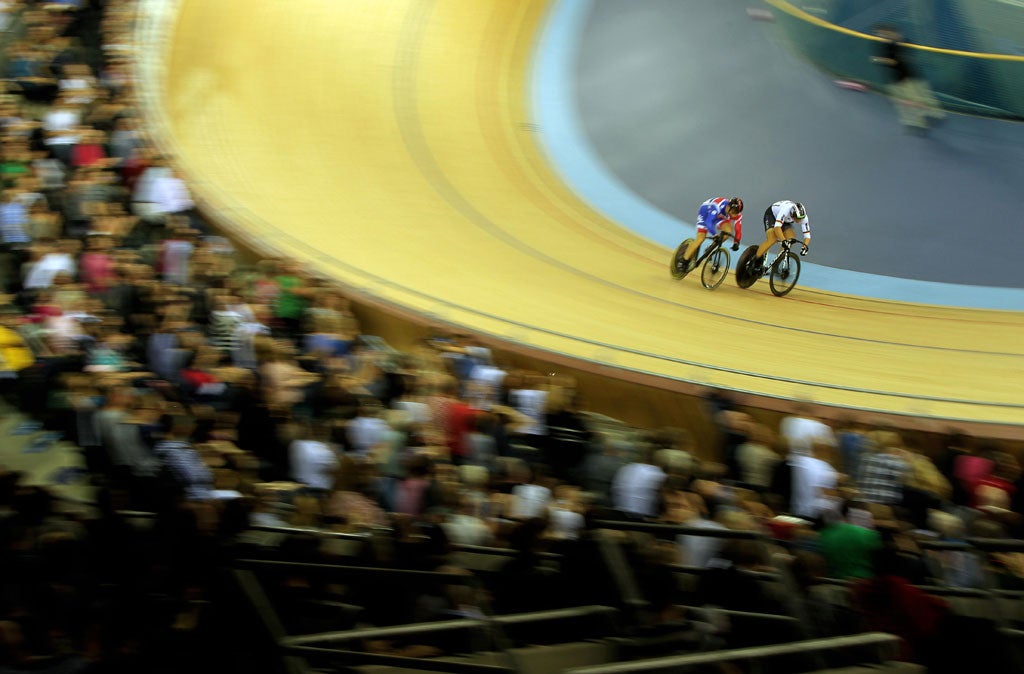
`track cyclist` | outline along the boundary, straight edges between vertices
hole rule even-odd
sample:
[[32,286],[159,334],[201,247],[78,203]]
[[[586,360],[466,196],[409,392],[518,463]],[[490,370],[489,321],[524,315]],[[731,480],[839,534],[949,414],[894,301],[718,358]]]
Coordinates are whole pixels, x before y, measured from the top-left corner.
[[743,201],[739,198],[716,197],[707,200],[699,207],[696,228],[697,234],[695,239],[691,242],[683,256],[686,267],[686,274],[693,270],[691,266],[700,247],[707,235],[716,236],[720,231],[734,236],[732,251],[738,250],[742,232],[742,221]]
[[803,237],[802,257],[809,252],[809,245],[811,238],[811,230],[808,216],[804,204],[788,200],[781,200],[769,205],[764,214],[765,241],[760,244],[755,255],[747,262],[749,271],[756,276],[764,272],[763,265],[766,254],[775,243],[785,241],[794,237],[794,227],[799,224]]

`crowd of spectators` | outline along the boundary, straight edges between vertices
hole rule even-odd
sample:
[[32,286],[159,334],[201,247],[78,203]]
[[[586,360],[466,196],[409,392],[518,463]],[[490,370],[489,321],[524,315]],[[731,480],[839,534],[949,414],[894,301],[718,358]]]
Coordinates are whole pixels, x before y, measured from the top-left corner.
[[[1024,485],[1015,455],[962,436],[950,436],[942,454],[926,454],[899,430],[823,422],[806,409],[772,428],[720,395],[708,396],[706,413],[717,429],[715,446],[698,446],[686,429],[630,429],[582,412],[573,380],[509,368],[471,336],[439,333],[402,352],[361,331],[344,290],[283,258],[250,264],[196,212],[187,183],[147,140],[135,98],[130,67],[134,5],[130,0],[10,3],[4,90],[0,97],[0,285],[0,380],[7,401],[73,441],[85,456],[96,495],[94,508],[72,508],[8,470],[0,474],[0,671],[173,671],[224,633],[220,576],[240,533],[250,527],[384,533],[395,544],[369,564],[448,569],[451,546],[498,546],[517,551],[491,585],[492,598],[450,597],[431,608],[391,605],[378,622],[435,618],[456,611],[517,611],[618,601],[588,551],[595,520],[610,519],[758,531],[776,541],[808,589],[824,577],[853,581],[855,625],[887,629],[903,636],[912,659],[940,633],[944,606],[913,589],[923,583],[978,588],[988,573],[1009,589],[1020,587],[1024,566],[1015,554],[996,555],[984,564],[965,552],[926,552],[923,541],[1022,536]],[[644,591],[661,620],[673,619],[661,570],[676,564],[712,570],[698,595],[702,604],[758,612],[765,599],[730,573],[770,566],[764,551],[692,533],[665,543],[633,537]],[[293,545],[306,562],[327,559],[314,538]],[[559,575],[541,567],[544,550],[560,551],[566,566]],[[131,525],[126,510],[155,513],[147,529]],[[206,657],[211,668],[238,668]]]

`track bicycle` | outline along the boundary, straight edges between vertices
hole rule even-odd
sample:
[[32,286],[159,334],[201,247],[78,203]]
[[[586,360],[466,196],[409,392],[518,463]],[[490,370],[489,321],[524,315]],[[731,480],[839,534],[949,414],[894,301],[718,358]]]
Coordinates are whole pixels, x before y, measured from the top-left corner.
[[739,258],[736,273],[736,283],[742,288],[747,288],[754,284],[761,277],[769,276],[769,284],[772,293],[779,297],[785,296],[794,288],[800,275],[801,265],[799,255],[791,250],[791,246],[802,243],[796,239],[788,239],[780,243],[780,249],[768,262],[768,258],[771,254],[766,255],[766,261],[760,273],[752,273],[748,267],[756,256],[758,246],[752,245],[745,250]]
[[[728,272],[731,258],[729,252],[722,244],[732,236],[725,232],[720,232],[711,239],[711,245],[706,248],[703,253],[698,250],[693,263],[692,270],[703,264],[701,272],[701,282],[704,287],[710,290],[714,290],[722,284]],[[686,277],[690,271],[685,265],[684,256],[688,246],[695,240],[691,238],[685,240],[677,247],[670,264],[670,272],[673,279],[680,280]]]

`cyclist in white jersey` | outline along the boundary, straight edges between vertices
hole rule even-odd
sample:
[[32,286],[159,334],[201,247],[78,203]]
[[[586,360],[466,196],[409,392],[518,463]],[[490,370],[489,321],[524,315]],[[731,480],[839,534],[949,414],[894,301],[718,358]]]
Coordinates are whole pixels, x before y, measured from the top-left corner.
[[803,237],[803,247],[800,255],[806,255],[809,251],[809,245],[811,237],[811,230],[808,216],[804,204],[788,200],[780,200],[770,205],[764,213],[765,241],[759,245],[756,256],[749,261],[751,268],[755,270],[761,268],[766,254],[775,243],[794,238],[794,227],[798,225],[801,229]]

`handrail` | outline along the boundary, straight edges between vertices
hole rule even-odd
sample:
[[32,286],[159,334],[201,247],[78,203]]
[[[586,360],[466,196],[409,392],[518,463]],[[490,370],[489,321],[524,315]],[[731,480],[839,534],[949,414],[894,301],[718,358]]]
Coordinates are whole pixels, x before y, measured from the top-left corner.
[[249,570],[292,571],[303,571],[321,574],[332,574],[371,577],[375,576],[386,577],[392,580],[414,580],[443,581],[448,584],[459,585],[474,585],[478,580],[473,576],[467,574],[392,568],[343,565],[255,559],[240,559],[235,561],[235,567]]
[[283,646],[294,646],[343,642],[358,639],[371,639],[388,638],[418,634],[466,629],[475,629],[482,628],[486,625],[486,621],[470,618],[457,619],[442,621],[406,624],[393,626],[362,628],[332,632],[328,632],[286,637],[280,639],[279,643]]
[[[314,535],[318,537],[349,540],[357,540],[361,541],[369,538],[372,532],[339,532],[316,528],[308,528],[284,526],[262,525],[251,525],[245,530],[267,533],[294,534],[303,534]],[[390,531],[390,529],[384,529],[383,530]]]
[[[456,544],[452,546],[452,551],[470,554],[476,554],[509,557],[513,557],[519,554],[519,551],[513,548]],[[535,555],[542,559],[557,560],[561,560],[563,556],[559,553],[547,552],[540,552]]]
[[749,530],[740,530],[705,528],[674,524],[607,520],[597,520],[592,523],[592,529],[608,529],[633,531],[656,534],[667,534],[745,540],[768,540],[767,536],[760,532]]
[[600,605],[589,605],[567,608],[532,612],[497,615],[491,617],[491,621],[503,625],[509,625],[548,620],[556,620],[566,618],[581,617],[593,615],[613,615],[618,614],[619,610],[613,607]]
[[1024,552],[1024,540],[1020,539],[994,538],[968,538],[966,542],[978,550],[989,552]]
[[433,632],[480,628],[484,628],[493,623],[501,625],[511,625],[550,620],[598,615],[618,614],[618,610],[612,607],[594,605],[560,609],[492,616],[485,619],[465,618],[434,622],[414,623],[393,626],[361,628],[354,629],[280,638],[281,645],[293,646],[310,644],[343,642],[355,639],[386,638]]
[[288,654],[305,658],[316,659],[344,660],[347,665],[355,664],[362,665],[387,665],[407,669],[411,671],[431,671],[455,674],[514,674],[516,670],[509,667],[447,660],[401,656],[343,650],[337,650],[295,645],[286,645],[281,648]]
[[566,674],[629,674],[646,671],[667,670],[677,671],[681,668],[697,665],[737,660],[761,659],[785,655],[870,646],[897,645],[900,637],[886,633],[874,632],[854,636],[808,640],[770,646],[762,646],[718,651],[688,655],[664,657],[621,663],[583,667],[568,670]]

